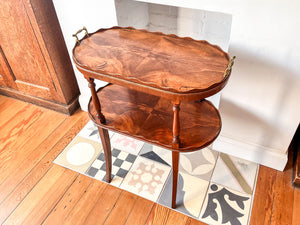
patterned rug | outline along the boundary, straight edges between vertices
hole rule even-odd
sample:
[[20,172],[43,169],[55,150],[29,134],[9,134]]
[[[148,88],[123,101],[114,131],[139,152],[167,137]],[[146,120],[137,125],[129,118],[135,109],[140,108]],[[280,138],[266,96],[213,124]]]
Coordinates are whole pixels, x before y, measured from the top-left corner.
[[[249,223],[258,169],[258,164],[234,157],[205,148],[203,150],[191,153],[180,153],[180,160],[177,199],[177,207],[175,210],[208,224],[212,224],[245,225]],[[171,151],[166,150],[119,134],[110,132],[110,136],[112,149],[112,182],[110,184],[170,208],[171,202],[171,185],[172,181],[171,160]],[[70,143],[59,156],[55,159],[55,163],[91,177],[105,182],[105,165],[104,154],[102,150],[102,146],[96,126],[90,121]]]

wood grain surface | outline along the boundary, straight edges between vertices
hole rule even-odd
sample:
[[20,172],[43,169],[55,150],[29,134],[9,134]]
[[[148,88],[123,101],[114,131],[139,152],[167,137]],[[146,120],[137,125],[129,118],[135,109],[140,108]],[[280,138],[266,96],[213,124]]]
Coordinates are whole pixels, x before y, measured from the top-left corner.
[[22,110],[27,106],[20,101],[10,98],[0,98],[2,100],[0,103],[0,109],[1,107],[0,114],[0,118],[6,118],[0,120],[0,127],[2,127],[14,118],[15,114]]
[[193,218],[188,218],[186,225],[206,225],[206,223],[204,223]]
[[[110,214],[112,210],[113,209],[120,198],[121,193],[122,195],[122,190],[117,188],[110,185],[107,185],[101,196],[98,198],[96,203],[92,209],[90,211],[83,224],[88,225],[100,224],[104,224],[107,218]],[[118,217],[122,216],[121,215],[120,213],[117,217]],[[126,204],[126,202],[122,204]]]
[[276,176],[276,171],[267,167],[261,166],[260,165],[259,171],[256,188],[255,192],[255,196],[259,196],[260,197],[255,197],[253,203],[253,207],[251,217],[251,224],[255,225],[258,224],[265,225],[269,225],[271,220],[272,210],[272,206],[274,199],[274,195]]
[[[74,181],[78,175],[73,173],[72,171],[56,165],[54,165],[45,175],[41,180],[31,191],[26,197],[18,206],[9,217],[3,224],[9,225],[12,224],[18,225],[17,224],[23,225],[26,224],[41,224],[47,216],[49,212],[55,205],[68,188]],[[41,195],[41,198],[36,197]]]
[[150,213],[147,221],[146,221],[145,225],[163,225],[165,224],[167,220],[171,210],[170,209],[158,204],[155,204],[155,205],[152,209]]
[[92,180],[88,177],[84,175],[79,175],[76,179],[75,181],[66,192],[61,199],[59,203],[54,208],[51,212],[51,214],[44,220],[43,224],[46,225],[61,224],[61,221],[64,221],[70,212],[82,196],[92,182]]
[[180,225],[185,225],[187,221],[188,218],[184,215],[181,213],[171,210],[169,214],[168,219],[165,225],[175,225],[173,224]]
[[[110,213],[110,214],[104,223],[107,225],[126,224],[125,223],[136,202],[138,198],[138,196],[136,195],[132,195],[131,193],[126,191],[122,191],[120,197],[114,207]],[[118,216],[121,214],[123,216]],[[126,206],[126,207],[123,206],[127,205]]]
[[299,188],[295,188],[294,190],[294,194],[293,201],[294,201],[293,206],[293,212],[292,219],[293,217],[292,223],[293,225],[296,224],[300,224],[300,203],[299,205],[300,201],[300,190]]
[[129,216],[126,221],[125,225],[136,225],[145,224],[145,223],[148,218],[148,216],[152,209],[155,203],[149,200],[145,199],[139,196]]
[[[116,85],[108,85],[98,91],[98,97],[100,100],[102,108],[102,112],[106,120],[105,124],[97,123],[101,126],[145,141],[151,143],[167,148],[174,149],[172,145],[173,136],[172,132],[173,124],[172,125],[173,117],[172,103],[166,99],[136,91]],[[181,102],[180,119],[180,147],[175,150],[184,151],[189,151],[198,150],[210,144],[219,134],[221,127],[221,121],[220,116],[217,110],[209,101],[203,100],[204,101]],[[89,110],[92,119],[96,122],[96,113],[92,101],[90,101]]]
[[52,1],[30,0],[12,0],[10,1],[0,1],[0,13],[1,17],[0,36],[0,93],[18,99],[69,114],[74,113],[79,106],[78,102],[79,90],[70,59],[55,10],[54,6]]
[[212,45],[205,41],[197,41],[190,38],[183,38],[173,35],[168,35],[156,32],[155,33],[144,30],[137,30],[133,28],[125,28],[116,27],[109,29],[102,29],[94,33],[87,36],[76,45],[73,51],[73,58],[78,67],[100,74],[98,79],[106,80],[104,74],[133,82],[139,84],[178,93],[185,93],[194,92],[211,88],[211,87],[224,81],[224,74],[229,62],[229,56],[220,47]]
[[67,225],[75,225],[86,224],[84,223],[89,214],[90,213],[81,213],[84,212],[90,212],[95,206],[95,205],[100,197],[107,186],[108,185],[100,181],[93,179],[92,183],[91,184],[86,190],[79,200],[67,216],[64,221],[61,221],[62,224]]
[[[291,184],[292,178],[292,172],[293,168],[292,164],[292,160],[289,160],[285,168],[285,173],[283,173],[279,171],[276,172],[276,178],[275,185],[274,196],[272,212],[271,221],[270,225],[279,225],[284,224],[288,225],[292,223],[293,209],[294,188]],[[280,206],[282,205],[286,206],[284,207]],[[290,153],[290,158],[292,158]]]
[[[170,209],[155,203],[151,210],[150,202],[138,197],[138,198],[130,213],[126,211],[120,211],[117,215],[111,213],[121,199],[121,190],[102,182],[86,177],[86,183],[90,179],[92,182],[81,196],[76,196],[77,203],[72,206],[72,210],[66,210],[60,205],[65,205],[68,194],[73,195],[78,186],[79,173],[56,166],[52,162],[56,157],[89,120],[86,112],[78,112],[68,119],[60,118],[62,122],[55,130],[46,130],[48,138],[42,139],[31,136],[30,145],[35,146],[31,154],[23,157],[23,151],[19,148],[11,153],[23,158],[25,173],[19,176],[14,173],[16,164],[9,168],[10,173],[6,180],[11,181],[7,188],[1,186],[0,193],[5,192],[4,201],[0,201],[0,224],[43,224],[56,218],[50,214],[63,215],[59,224],[104,224],[107,219],[114,216],[127,218],[126,225],[136,218],[137,223],[132,223],[142,225],[146,224],[165,225],[177,217]],[[300,190],[292,186],[290,169],[280,172],[260,165],[253,207],[251,216],[250,225],[273,224],[281,224],[296,225],[300,224],[299,208]],[[34,106],[28,107],[30,104],[14,100],[0,95],[0,113],[6,114],[6,107],[2,107],[9,102],[16,107],[8,108],[12,115],[11,117],[1,117],[2,124],[18,123],[13,121],[19,111],[27,107],[29,116],[40,107]],[[28,121],[31,125],[14,140],[14,146],[22,146],[23,136],[29,135],[39,126],[44,128],[45,120],[37,120],[32,117],[34,122]],[[186,225],[199,225],[203,223],[184,215],[185,218],[180,218],[181,223],[186,219]],[[59,118],[60,113],[50,114],[44,113],[49,121]],[[10,134],[16,126],[6,126],[5,131]],[[3,148],[1,153],[10,152],[11,148]],[[126,207],[126,201],[117,207]],[[7,142],[14,137],[9,135]],[[18,182],[13,182],[15,177]],[[82,189],[78,189],[82,194]],[[287,194],[287,198],[283,200]]]

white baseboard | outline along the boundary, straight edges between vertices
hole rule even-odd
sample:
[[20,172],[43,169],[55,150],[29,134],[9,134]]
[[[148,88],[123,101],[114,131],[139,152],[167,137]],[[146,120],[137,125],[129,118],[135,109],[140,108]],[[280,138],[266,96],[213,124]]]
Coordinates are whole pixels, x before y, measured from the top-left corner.
[[247,143],[227,137],[221,134],[215,141],[212,146],[212,149],[221,152],[237,157],[247,160],[252,161],[265,166],[281,171],[283,171],[287,163],[288,157],[286,152],[277,152],[273,150],[267,148],[263,146],[256,145]]

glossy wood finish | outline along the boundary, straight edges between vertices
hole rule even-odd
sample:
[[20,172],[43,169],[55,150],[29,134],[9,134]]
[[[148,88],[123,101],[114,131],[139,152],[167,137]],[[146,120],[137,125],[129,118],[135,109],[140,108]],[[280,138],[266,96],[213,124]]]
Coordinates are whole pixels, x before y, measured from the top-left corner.
[[172,184],[173,182],[172,189],[172,202],[171,207],[174,208],[176,207],[176,202],[177,188],[178,178],[179,160],[179,152],[172,151],[172,180],[173,178]]
[[[77,42],[73,50],[73,59],[77,67],[83,74],[88,81],[92,97],[89,104],[89,114],[93,121],[100,127],[99,132],[103,134],[103,129],[110,129],[150,143],[155,144],[174,151],[172,155],[173,174],[172,207],[176,206],[176,195],[178,175],[179,152],[198,150],[211,144],[219,134],[221,127],[221,120],[217,109],[209,102],[205,100],[199,100],[216,93],[224,87],[230,75],[232,63],[229,59],[228,54],[224,52],[217,46],[212,45],[205,41],[197,41],[190,38],[181,38],[175,35],[167,35],[162,33],[128,28],[113,27],[109,29],[101,29],[91,35],[87,33],[82,40]],[[100,89],[97,97],[93,80],[98,79],[114,83]],[[106,161],[107,171],[106,179],[110,181],[111,160]],[[104,147],[106,158],[111,154],[111,149]],[[102,135],[101,137],[102,143],[108,143],[109,140]],[[179,113],[181,105],[183,110]]]
[[92,120],[102,127],[108,129],[154,144],[173,150],[184,151],[191,151],[198,150],[212,143],[219,133],[221,128],[221,121],[219,113],[211,103],[205,100],[201,101],[181,102],[180,119],[180,136],[181,144],[178,148],[173,146],[172,142],[173,138],[173,116],[172,103],[166,99],[140,92],[116,85],[109,85],[98,90],[98,97],[101,103],[102,108],[102,112],[106,120],[105,124],[97,123],[96,112],[92,101],[90,101],[89,110]]
[[[65,116],[30,104],[6,97],[0,95],[0,108],[1,124],[7,124],[0,127],[3,133],[12,134],[17,128],[21,128],[25,121],[21,122],[18,116],[20,112],[30,115],[37,111],[47,114],[42,120],[38,120],[34,117],[27,116],[26,124],[32,124],[24,129],[18,129],[18,138],[14,139],[11,135],[5,137],[5,142],[15,146],[21,146],[26,136],[34,131],[40,134],[48,120],[50,124],[57,120],[56,125],[50,129],[45,130],[42,136],[36,135],[30,136],[25,148],[1,148],[1,155],[9,153],[14,159],[7,158],[3,163],[0,168],[4,166],[8,171],[8,176],[5,183],[1,180],[0,194],[2,197],[0,201],[0,224],[9,221],[16,225],[19,224],[57,224],[56,220],[61,224],[79,225],[86,224],[105,224],[106,220],[114,221],[113,217],[121,217],[126,219],[126,225],[154,225],[177,224],[177,219],[179,224],[192,225],[204,225],[204,223],[179,213],[155,203],[155,204],[138,197],[130,212],[121,210],[117,215],[111,213],[115,207],[126,208],[126,201],[121,203],[120,194],[124,191],[100,181],[87,177],[83,178],[77,172],[61,168],[51,163],[68,143],[69,143],[88,121],[88,115],[84,112],[79,111],[70,117]],[[278,224],[299,225],[300,221],[299,211],[300,189],[293,187],[291,181],[291,166],[283,172],[277,171],[260,165],[253,207],[249,225]],[[282,188],[283,185],[294,193],[283,202],[275,200],[280,196],[285,196],[287,191]],[[15,217],[24,207],[29,208],[21,219]],[[35,210],[41,212],[40,216],[36,217]],[[26,154],[28,148],[32,150],[30,155]],[[54,195],[52,189],[58,190]],[[33,200],[32,196],[31,191],[35,194]],[[37,223],[38,219],[44,222]],[[30,221],[27,223],[22,223],[22,221]],[[292,163],[291,157],[288,163]],[[282,213],[287,214],[282,217]]]
[[110,183],[111,179],[112,162],[111,149],[110,139],[109,137],[108,130],[100,127],[98,127],[98,129],[101,140],[102,143],[105,156],[106,168],[106,182]]
[[172,147],[174,149],[179,149],[180,145],[180,117],[179,119],[180,104],[178,103],[173,103],[173,125],[172,136],[173,134]]
[[69,114],[73,113],[79,106],[78,102],[79,90],[59,24],[52,1],[32,0],[13,0],[11,1],[0,1],[1,26],[0,27],[0,94],[2,94],[16,98]]
[[105,123],[105,118],[102,113],[101,111],[101,107],[99,99],[97,96],[97,93],[95,89],[95,85],[93,77],[88,79],[89,85],[89,87],[91,91],[93,105],[95,110],[96,115],[95,117],[96,123]]
[[[170,107],[171,102],[166,99],[136,91],[117,85],[108,85],[98,91],[98,96],[96,95],[94,82],[92,78],[88,79],[92,95],[89,105],[89,113],[91,117],[98,126],[99,131],[105,154],[106,168],[106,181],[111,182],[111,152],[109,136],[106,128],[138,138],[150,143],[154,143],[173,150],[172,155],[172,169],[173,173],[172,190],[172,208],[175,208],[176,204],[177,183],[178,177],[179,151],[185,151],[198,150],[210,144],[219,134],[221,127],[221,120],[218,112],[211,103],[205,100],[194,102],[184,102],[183,105],[187,111],[182,111],[182,116],[179,118],[180,102],[172,102],[173,107]],[[180,123],[183,123],[183,129],[182,136],[180,139]],[[171,123],[173,116],[173,125]],[[100,105],[101,100],[102,106]]]
[[212,45],[205,41],[197,41],[190,38],[180,38],[174,35],[167,35],[160,33],[155,33],[144,30],[137,30],[133,28],[123,28],[115,27],[110,29],[102,29],[86,37],[77,44],[73,50],[73,58],[78,69],[86,76],[129,87],[137,90],[144,91],[161,96],[164,95],[168,98],[174,98],[190,100],[201,99],[209,96],[221,90],[227,82],[229,76],[223,77],[229,62],[228,54],[224,52],[217,46]]

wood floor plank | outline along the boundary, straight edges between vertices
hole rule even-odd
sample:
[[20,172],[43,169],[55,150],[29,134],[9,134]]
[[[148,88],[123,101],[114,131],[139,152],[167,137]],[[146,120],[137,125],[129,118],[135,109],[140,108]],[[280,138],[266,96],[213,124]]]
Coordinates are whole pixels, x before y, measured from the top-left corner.
[[185,215],[173,210],[171,210],[168,217],[167,221],[165,225],[175,225],[173,224],[180,225],[185,225],[187,222],[188,218],[189,217]]
[[120,197],[116,203],[114,207],[107,218],[104,224],[106,225],[110,225],[123,224],[125,223],[137,200],[138,196],[133,194],[126,191],[122,191]]
[[[113,218],[119,216],[115,208],[126,207],[127,203],[121,203],[121,190],[102,182],[95,180],[85,189],[78,183],[73,183],[78,175],[74,172],[53,164],[52,162],[62,150],[73,138],[88,120],[87,112],[83,112],[79,119],[61,114],[6,97],[0,96],[0,126],[2,150],[0,147],[0,201],[0,224],[5,221],[5,224],[39,224],[50,221],[60,223],[76,225],[83,224],[100,224],[118,221],[122,223],[125,219]],[[290,177],[292,171],[288,170],[282,173],[266,167],[260,166],[258,178],[250,223],[251,225],[270,224],[289,224],[296,225],[300,224],[300,190],[292,187]],[[151,209],[151,203],[145,208],[144,199],[138,197],[129,215],[125,212],[126,225],[143,223],[147,220],[145,224],[167,224],[173,222],[173,224],[183,224],[185,218],[178,219],[176,214],[171,210],[155,203]],[[187,217],[185,225],[204,225],[200,221]],[[69,194],[73,200],[68,203],[67,189],[76,195]],[[62,221],[56,220],[53,215],[57,215]],[[73,190],[78,190],[77,195]],[[51,123],[57,123],[54,127]],[[61,120],[60,124],[57,120]]]
[[92,210],[105,189],[105,188],[109,185],[105,183],[97,180],[93,180],[91,185],[88,188],[84,194],[73,208],[71,212],[69,213],[65,219],[62,224],[65,225],[79,225],[84,224],[84,222],[89,214],[90,211]]
[[45,225],[61,224],[65,219],[69,213],[73,208],[87,189],[91,183],[93,179],[84,175],[79,175],[74,182],[63,196],[62,198],[51,212],[43,223]]
[[13,99],[6,97],[8,98],[0,98],[3,100],[0,104],[0,127],[2,127],[7,123],[13,119],[17,113],[25,108],[28,104],[29,103],[27,103]]
[[187,221],[186,225],[207,225],[207,224],[197,220],[193,218],[189,217]]
[[145,224],[148,225],[164,225],[166,222],[168,218],[169,214],[171,210],[158,204],[155,204],[151,211],[147,221]]
[[142,197],[138,197],[138,198],[125,224],[128,225],[138,225],[145,224],[152,209],[154,205],[154,202],[151,201],[143,198]]
[[56,204],[65,192],[74,181],[78,175],[78,174],[73,171],[64,168],[56,165],[53,165],[46,175],[41,180],[12,213],[3,224],[8,225],[15,224],[13,225],[23,224],[21,225],[41,224],[48,214]]
[[[41,117],[45,120],[48,118],[47,115],[45,116],[43,111],[29,105],[28,105],[21,112],[17,114],[14,120],[8,122],[4,127],[0,128],[0,184],[4,181],[7,176],[7,173],[9,173],[12,171],[7,169],[11,166],[10,162],[13,162],[13,158],[17,153],[25,145],[25,141],[26,133],[23,138],[22,136],[27,130],[30,127]],[[23,154],[18,154],[21,155]]]
[[271,225],[290,225],[292,222],[293,209],[293,205],[294,201],[293,202],[294,194],[294,189],[291,184],[292,180],[292,167],[288,167],[284,172],[278,171],[277,172],[275,186],[275,192],[273,204],[273,208],[271,220]]
[[[39,116],[39,118],[28,128],[26,132],[19,136],[17,140],[16,140],[4,149],[0,156],[0,183],[2,183],[23,161],[27,159],[34,149],[44,141],[60,124],[64,121],[67,116],[53,111],[47,110]],[[34,141],[31,140],[34,136]]]
[[110,185],[107,185],[106,189],[104,191],[97,201],[94,208],[90,211],[84,223],[86,225],[103,224],[111,211],[114,207],[119,198],[122,191],[122,190],[119,189]]
[[[37,164],[61,139],[70,135],[72,132],[75,137],[74,131],[78,132],[81,128],[81,125],[88,121],[86,114],[81,111],[77,111],[73,116],[69,117],[58,127],[37,147],[32,152],[27,158],[27,159],[21,162],[18,167],[14,169],[7,179],[0,184],[0,206],[3,201],[15,188]],[[61,150],[64,149],[62,145]],[[39,171],[45,171],[44,169]],[[65,139],[70,141],[70,139]],[[63,142],[67,144],[66,141]],[[58,154],[55,154],[54,157]]]
[[18,112],[14,114],[14,118],[11,120],[9,120],[0,127],[0,150],[6,149],[6,148],[10,147],[10,145],[14,143],[14,141],[18,139],[31,125],[35,123],[35,121],[39,119],[42,114],[43,114],[48,111],[43,110],[40,108],[28,104],[28,105]]
[[[0,222],[10,214],[34,187],[45,174],[50,169],[53,164],[52,162],[65,147],[88,121],[88,117],[84,114],[80,113],[81,117],[75,124],[71,123],[71,127],[55,145],[46,154],[38,163],[24,178],[12,192],[8,196],[4,196],[5,200],[0,204]],[[66,128],[63,125],[62,128]],[[0,192],[2,195],[2,190]]]
[[256,188],[251,217],[250,222],[251,225],[269,225],[271,220],[273,202],[275,190],[276,171],[267,167],[263,166],[260,166],[258,175]]
[[294,188],[294,201],[293,206],[292,225],[299,225],[300,223],[300,188]]
[[0,95],[0,110],[1,108],[1,104],[8,99],[10,98],[6,97],[8,96]]
[[26,106],[28,103],[21,101],[20,101],[16,99],[12,98],[2,95],[0,95],[0,112],[4,107],[5,109],[4,104],[7,104],[7,102],[10,104],[14,104],[16,102],[21,102],[25,104]]

